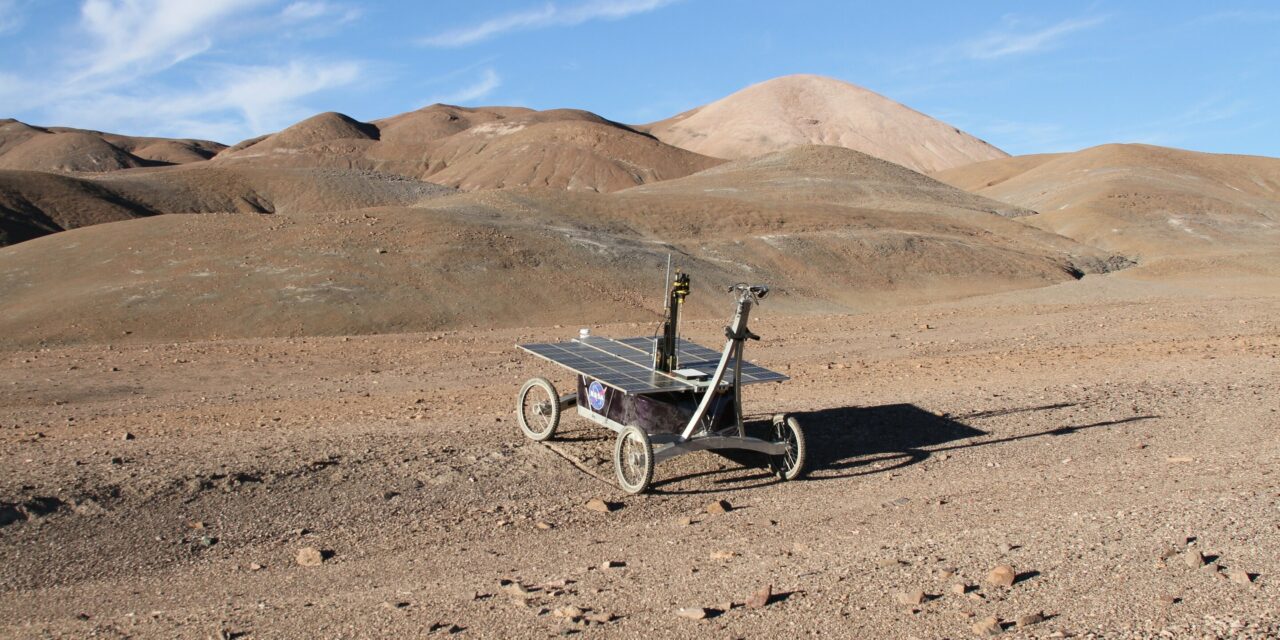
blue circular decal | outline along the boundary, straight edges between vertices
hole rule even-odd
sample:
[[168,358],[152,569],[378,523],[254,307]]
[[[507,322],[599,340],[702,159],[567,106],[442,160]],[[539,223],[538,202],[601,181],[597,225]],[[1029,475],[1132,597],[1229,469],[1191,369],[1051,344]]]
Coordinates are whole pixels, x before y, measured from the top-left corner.
[[602,410],[605,402],[605,387],[598,381],[593,381],[590,385],[588,391],[587,396],[590,407],[596,411]]

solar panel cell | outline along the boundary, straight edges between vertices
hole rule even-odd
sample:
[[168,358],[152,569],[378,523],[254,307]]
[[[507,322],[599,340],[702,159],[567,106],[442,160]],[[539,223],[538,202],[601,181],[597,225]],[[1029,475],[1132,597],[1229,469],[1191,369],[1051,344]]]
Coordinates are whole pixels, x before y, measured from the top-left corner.
[[[518,345],[529,352],[627,393],[638,394],[688,390],[699,388],[694,383],[653,370],[651,362],[655,337],[638,337],[616,340],[594,336],[584,338],[556,343],[539,343]],[[681,338],[677,346],[681,366],[709,371],[718,365],[720,353]],[[741,384],[787,380],[786,376],[743,361]]]

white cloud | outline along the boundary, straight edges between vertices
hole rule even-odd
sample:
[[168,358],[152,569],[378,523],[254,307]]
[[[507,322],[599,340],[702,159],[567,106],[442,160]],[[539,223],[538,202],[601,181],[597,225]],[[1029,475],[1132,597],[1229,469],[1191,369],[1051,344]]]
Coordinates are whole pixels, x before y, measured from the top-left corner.
[[968,57],[975,59],[993,59],[1011,55],[1026,54],[1044,50],[1053,46],[1066,35],[1096,26],[1104,22],[1106,18],[1097,17],[1084,19],[1070,19],[1042,29],[1031,31],[1021,31],[1014,29],[990,33],[980,38],[966,42],[961,47],[961,51]]
[[502,84],[501,77],[491,68],[487,68],[482,71],[480,78],[471,84],[452,92],[430,98],[424,102],[428,104],[440,103],[445,104],[464,104],[478,100],[488,95]]
[[125,131],[146,135],[207,138],[229,143],[285,127],[314,113],[300,102],[303,98],[321,92],[351,85],[359,80],[362,70],[357,63],[301,60],[278,66],[228,66],[220,69],[199,86],[180,90],[147,91],[139,93],[117,92],[98,92],[63,101],[47,111],[56,122],[109,131]]
[[572,26],[595,20],[617,20],[636,14],[652,11],[670,4],[677,0],[593,0],[564,8],[550,2],[539,8],[505,14],[469,27],[444,32],[419,40],[422,44],[435,47],[458,47],[473,44],[508,32],[537,29],[556,26]]
[[342,6],[329,2],[314,0],[300,0],[288,4],[280,13],[281,19],[287,23],[296,23],[324,19],[329,25],[342,24],[353,21],[360,17],[361,13],[358,8]]
[[[280,8],[277,0],[83,0],[78,25],[82,43],[80,47],[51,48],[43,65],[23,70],[0,70],[0,101],[12,114],[44,124],[89,128],[133,134],[208,138],[228,142],[279,129],[315,112],[304,104],[305,98],[321,92],[355,84],[365,75],[364,65],[350,60],[299,57],[270,64],[252,62],[252,54],[225,47],[247,41],[262,29],[275,29],[284,37],[326,23],[358,18],[358,11],[335,3],[299,0]],[[159,73],[185,61],[181,77]],[[0,0],[1,11],[9,0]],[[190,59],[205,53],[198,62]]]
[[164,69],[205,51],[213,44],[212,35],[226,19],[239,12],[263,4],[264,0],[85,0],[81,8],[81,26],[91,40],[91,48],[82,54],[89,61],[76,76],[77,81],[126,73],[148,73]]

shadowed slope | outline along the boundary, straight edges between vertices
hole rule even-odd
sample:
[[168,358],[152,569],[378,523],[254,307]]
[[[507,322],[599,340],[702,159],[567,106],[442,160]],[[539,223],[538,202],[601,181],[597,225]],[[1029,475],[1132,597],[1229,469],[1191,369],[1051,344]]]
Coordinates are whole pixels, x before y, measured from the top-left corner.
[[[891,164],[842,148],[804,147],[757,159],[729,164],[684,178],[608,194],[541,189],[478,191],[422,200],[414,207],[392,206],[330,213],[283,209],[273,216],[161,216],[82,229],[0,250],[0,298],[8,300],[0,331],[12,341],[79,341],[107,339],[123,331],[166,339],[241,336],[338,334],[485,326],[652,320],[658,307],[654,297],[668,253],[698,280],[688,308],[693,317],[723,314],[725,300],[715,293],[734,281],[764,281],[777,288],[769,307],[783,312],[850,311],[1057,283],[1109,268],[1106,255],[1010,219],[1017,209],[968,194]],[[92,310],[93,326],[79,323]]]

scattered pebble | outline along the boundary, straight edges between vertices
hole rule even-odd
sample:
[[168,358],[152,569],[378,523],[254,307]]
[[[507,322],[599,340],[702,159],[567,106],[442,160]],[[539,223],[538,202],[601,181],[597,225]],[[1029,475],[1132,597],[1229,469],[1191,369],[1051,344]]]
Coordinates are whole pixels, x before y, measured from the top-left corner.
[[998,618],[991,616],[977,622],[972,625],[972,630],[976,635],[985,636],[993,636],[1001,633],[1003,629]]
[[297,564],[303,566],[318,566],[324,563],[325,559],[325,554],[320,550],[314,547],[305,547],[298,550],[296,557]]
[[609,560],[604,562],[600,565],[600,569],[609,569],[624,568],[626,567],[626,563],[622,561]]
[[676,611],[676,615],[680,617],[692,620],[700,620],[705,619],[708,615],[708,610],[701,607],[691,607],[689,608],[683,608]]
[[706,511],[708,514],[715,515],[727,513],[733,509],[733,508],[729,501],[725,500],[718,500],[711,503],[706,507]]
[[769,602],[772,596],[772,589],[771,585],[767,585],[755,591],[746,599],[745,604],[748,608],[757,609],[766,606]]
[[923,590],[913,590],[898,592],[895,596],[897,602],[904,605],[913,606],[919,605],[924,602],[925,596]]
[[1190,568],[1201,568],[1205,563],[1204,557],[1200,551],[1196,549],[1189,549],[1183,553],[1183,562]]
[[998,565],[990,571],[986,577],[986,582],[991,585],[1001,587],[1012,587],[1016,579],[1016,573],[1011,565]]
[[1042,612],[1038,612],[1034,613],[1028,614],[1019,617],[1016,622],[1017,627],[1024,628],[1038,624],[1044,621],[1044,617]]
[[951,592],[956,595],[963,595],[967,593],[968,589],[968,585],[962,582],[958,582],[953,584],[951,588]]
[[613,509],[613,505],[599,498],[592,498],[586,502],[584,506],[588,510],[603,513],[610,513]]
[[713,560],[723,560],[730,559],[738,555],[736,552],[724,550],[711,551],[710,558]]
[[1253,577],[1247,572],[1241,569],[1232,568],[1227,571],[1226,575],[1232,582],[1244,585],[1248,585],[1253,583]]

